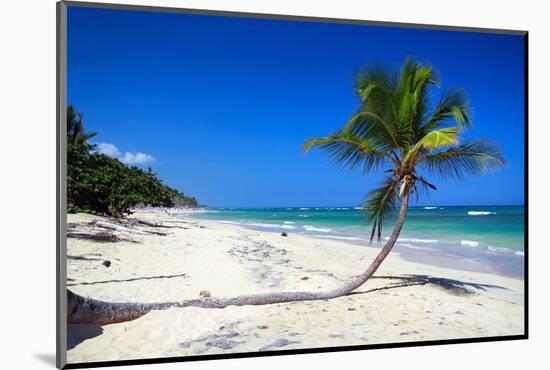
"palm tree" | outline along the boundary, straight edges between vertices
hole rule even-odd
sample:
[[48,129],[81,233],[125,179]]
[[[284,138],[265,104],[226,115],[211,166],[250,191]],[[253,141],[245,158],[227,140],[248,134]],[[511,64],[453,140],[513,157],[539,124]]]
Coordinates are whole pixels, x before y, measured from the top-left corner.
[[83,145],[89,150],[95,149],[95,144],[90,144],[88,141],[97,134],[94,132],[84,132],[83,117],[82,113],[76,111],[72,105],[69,105],[67,109],[67,143],[75,145]]
[[315,292],[288,292],[246,295],[229,298],[207,298],[154,304],[105,302],[83,297],[68,290],[68,321],[102,324],[132,320],[152,311],[174,307],[196,306],[206,308],[221,308],[231,305],[258,305],[296,301],[329,299],[346,295],[364,284],[376,271],[395,244],[405,221],[411,193],[418,196],[421,191],[437,189],[426,178],[427,173],[445,178],[461,178],[466,175],[479,175],[488,171],[503,168],[505,161],[498,147],[485,140],[466,141],[461,139],[461,133],[471,126],[468,103],[464,91],[457,89],[446,91],[431,110],[431,89],[439,84],[432,67],[418,63],[409,58],[405,62],[399,73],[393,73],[384,68],[374,67],[366,69],[357,76],[355,83],[355,91],[360,101],[360,107],[344,127],[327,137],[308,139],[303,146],[304,153],[316,147],[327,151],[335,162],[350,169],[360,168],[365,175],[383,168],[388,175],[381,185],[369,193],[364,207],[372,224],[370,239],[381,240],[383,225],[392,212],[399,209],[398,217],[391,235],[379,254],[363,273],[352,280],[329,291]]
[[385,167],[387,176],[378,187],[370,191],[364,204],[364,209],[371,224],[370,241],[374,239],[381,240],[383,226],[388,216],[399,208],[398,217],[391,235],[381,251],[365,272],[347,287],[357,288],[373,275],[396,243],[405,220],[411,194],[415,193],[417,200],[422,191],[437,190],[424,176],[432,175],[447,179],[459,179],[467,175],[481,175],[488,171],[501,169],[505,164],[505,160],[498,146],[486,140],[461,140],[461,134],[471,126],[470,109],[463,89],[452,89],[444,92],[435,106],[431,102],[432,87],[439,86],[439,81],[432,67],[407,58],[399,73],[394,73],[378,65],[368,68],[359,73],[355,81],[355,91],[361,106],[343,127],[328,137],[307,139],[302,148],[305,154],[315,147],[328,152],[335,163],[352,170],[360,168],[365,176]]

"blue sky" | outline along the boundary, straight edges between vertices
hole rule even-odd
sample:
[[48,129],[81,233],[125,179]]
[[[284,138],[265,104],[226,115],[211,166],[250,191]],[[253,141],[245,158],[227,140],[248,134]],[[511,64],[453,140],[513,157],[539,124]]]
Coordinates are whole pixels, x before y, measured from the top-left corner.
[[342,126],[358,106],[352,90],[353,76],[360,66],[369,63],[383,63],[397,70],[407,55],[434,65],[440,75],[442,88],[465,87],[471,102],[475,127],[466,133],[466,137],[491,139],[501,146],[509,163],[504,171],[459,181],[432,179],[439,189],[420,201],[420,205],[477,205],[524,204],[524,119],[523,38],[519,36],[287,21],[80,8],[68,8],[68,102],[82,112],[87,129],[97,131],[96,143],[104,143],[105,150],[129,164],[151,165],[164,182],[210,206],[243,207],[281,206],[354,206],[360,204],[368,191],[380,181],[381,175],[366,176],[335,167],[322,151],[301,155],[300,146],[308,137],[325,136]]

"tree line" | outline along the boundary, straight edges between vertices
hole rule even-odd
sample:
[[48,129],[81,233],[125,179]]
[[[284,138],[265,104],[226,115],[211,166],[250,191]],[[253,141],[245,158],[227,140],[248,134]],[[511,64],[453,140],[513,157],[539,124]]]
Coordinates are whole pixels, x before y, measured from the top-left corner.
[[105,214],[116,217],[120,217],[133,206],[144,205],[156,207],[197,207],[197,200],[193,197],[189,197],[178,191],[162,183],[150,167],[145,170],[135,166],[129,166],[116,159],[95,151],[96,146],[88,141],[97,134],[85,131],[82,114],[70,104],[67,110],[67,196],[68,212],[82,212],[100,214]]

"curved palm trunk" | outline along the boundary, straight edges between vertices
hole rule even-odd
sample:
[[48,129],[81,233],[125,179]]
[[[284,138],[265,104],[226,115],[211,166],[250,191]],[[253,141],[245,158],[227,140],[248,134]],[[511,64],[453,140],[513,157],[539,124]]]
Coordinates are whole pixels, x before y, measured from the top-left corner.
[[176,302],[154,303],[115,303],[96,300],[83,297],[67,290],[68,308],[67,323],[92,323],[101,325],[134,320],[153,310],[161,310],[173,307],[187,307],[192,306],[206,308],[222,308],[232,305],[240,306],[245,305],[260,305],[300,301],[330,299],[346,295],[364,284],[377,270],[395,244],[400,233],[406,217],[409,199],[409,189],[403,195],[399,216],[389,239],[375,259],[364,272],[355,279],[335,289],[325,292],[287,292],[260,294],[245,295],[229,298],[203,298]]

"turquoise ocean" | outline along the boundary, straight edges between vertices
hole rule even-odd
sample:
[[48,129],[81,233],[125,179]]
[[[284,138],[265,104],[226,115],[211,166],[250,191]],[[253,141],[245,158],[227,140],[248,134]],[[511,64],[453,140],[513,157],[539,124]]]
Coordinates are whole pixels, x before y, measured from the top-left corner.
[[[403,257],[416,261],[436,264],[461,269],[495,273],[518,278],[524,278],[524,206],[428,206],[410,208],[406,222],[395,248]],[[375,243],[369,244],[370,228],[367,224],[364,212],[359,207],[304,207],[286,208],[207,208],[204,212],[193,214],[193,218],[213,220],[224,223],[235,224],[258,230],[285,232],[290,236],[294,233],[307,235],[317,238],[339,240],[361,245],[380,247],[384,244]],[[389,223],[385,226],[385,239],[390,234],[393,225]]]

